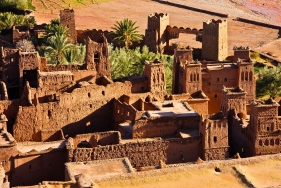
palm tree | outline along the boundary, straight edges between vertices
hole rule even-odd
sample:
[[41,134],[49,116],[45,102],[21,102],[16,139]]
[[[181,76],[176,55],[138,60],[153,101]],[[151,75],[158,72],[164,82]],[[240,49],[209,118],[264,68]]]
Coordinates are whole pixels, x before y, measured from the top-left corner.
[[133,43],[134,42],[139,42],[143,39],[142,38],[137,29],[140,28],[134,25],[137,23],[132,21],[127,18],[126,18],[121,21],[117,21],[112,28],[114,30],[113,35],[115,36],[114,40],[116,40],[123,45],[124,45],[126,50],[130,49],[129,48]]
[[48,52],[50,56],[53,56],[56,60],[56,64],[62,64],[64,57],[64,52],[71,48],[72,46],[72,45],[68,39],[66,35],[57,33],[54,34],[54,35],[47,38],[47,43],[50,45],[46,47],[46,51]]

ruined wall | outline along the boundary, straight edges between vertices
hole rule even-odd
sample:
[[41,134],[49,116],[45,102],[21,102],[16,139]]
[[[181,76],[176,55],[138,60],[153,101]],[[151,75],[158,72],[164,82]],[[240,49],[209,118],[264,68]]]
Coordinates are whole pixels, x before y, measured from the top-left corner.
[[137,120],[133,126],[133,133],[132,137],[135,138],[150,138],[157,137],[170,136],[176,134],[176,133],[178,129],[189,128],[197,128],[200,122],[200,116],[180,117],[172,116],[168,116],[170,117],[164,117],[153,119],[141,119]]
[[142,93],[147,92],[149,91],[149,87],[148,78],[145,76],[131,76],[133,77],[129,77],[128,79],[132,84],[132,88],[131,92],[134,93]]
[[[2,165],[5,171],[5,174],[9,176],[9,177],[11,176],[11,172],[13,168],[12,158],[18,154],[17,148],[15,144],[11,144],[7,145],[0,145],[0,162],[2,162]],[[0,135],[1,137],[3,136],[1,135]]]
[[6,49],[1,48],[1,54],[2,74],[2,79],[6,84],[8,92],[9,99],[12,99],[19,98],[19,80],[20,82],[19,73],[19,66],[18,49],[10,49],[4,48]]
[[79,43],[83,43],[87,40],[88,36],[91,40],[96,41],[98,41],[101,35],[104,35],[106,38],[108,42],[108,43],[112,43],[114,38],[114,36],[113,36],[111,31],[106,31],[108,30],[102,31],[104,30],[91,29],[93,30],[76,30],[77,38],[77,42]]
[[73,145],[76,149],[77,148],[78,144],[82,142],[82,141],[86,141],[92,145],[92,147],[102,146],[109,145],[119,144],[121,138],[119,132],[115,131],[108,131],[106,132],[101,132],[86,134],[82,134],[76,135],[73,139]]
[[133,106],[128,104],[125,102],[120,102],[119,100],[113,99],[114,104],[114,108],[113,117],[115,124],[115,130],[117,130],[117,126],[118,124],[123,122],[127,120],[134,121],[140,117],[142,113],[139,113]]
[[38,87],[38,73],[37,71],[40,67],[40,63],[41,61],[38,52],[23,52],[19,51],[19,74],[21,90],[22,91],[24,84],[25,86],[26,81],[28,81],[31,87],[36,88]]
[[200,147],[201,137],[195,137],[193,138],[187,138],[181,139],[177,138],[173,139],[152,141],[138,142],[133,142],[122,144],[102,146],[101,147],[87,148],[68,149],[69,162],[83,161],[100,160],[128,157],[133,167],[137,168],[145,166],[158,166],[160,160],[161,160],[169,164],[184,162],[191,162],[196,160],[200,155],[200,150],[197,148]]
[[28,26],[13,26],[13,36],[12,38],[14,47],[19,40],[28,39],[30,36],[29,30]]
[[58,72],[40,72],[38,76],[38,85],[39,87],[45,89],[43,90],[48,90],[59,91],[69,87],[71,85],[75,83],[74,80],[74,76],[71,72],[67,71],[62,72],[62,71]]
[[64,181],[64,164],[67,158],[66,155],[66,150],[56,150],[58,151],[53,151],[46,153],[39,153],[31,155],[20,155],[15,157],[13,162],[14,166],[13,173],[11,177],[11,186],[28,185],[34,185],[39,183],[43,181]]
[[105,86],[107,87],[95,85],[84,86],[84,87],[74,89],[71,93],[64,93],[60,94],[58,102],[40,103],[35,106],[24,106],[20,107],[14,127],[13,131],[15,139],[18,141],[25,141],[38,139],[38,134],[40,130],[62,129],[65,135],[72,136],[81,133],[105,131],[113,129],[113,103],[112,99],[116,97],[120,97],[125,93],[130,93],[131,89],[130,84],[126,82],[124,83],[116,82],[116,83]]
[[110,79],[111,79],[110,65],[108,51],[108,45],[107,40],[103,35],[96,41],[92,41],[88,36],[86,43],[86,65],[88,70],[91,69],[93,69],[97,71],[97,77],[105,76]]

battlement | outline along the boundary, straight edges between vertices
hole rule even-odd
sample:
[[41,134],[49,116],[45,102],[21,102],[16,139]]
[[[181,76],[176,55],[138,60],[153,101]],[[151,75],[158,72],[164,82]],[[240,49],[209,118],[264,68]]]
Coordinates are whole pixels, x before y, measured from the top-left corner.
[[148,19],[164,19],[169,18],[169,14],[167,13],[152,13],[148,15]]
[[223,20],[217,19],[219,20],[210,19],[212,20],[209,20],[205,22],[203,22],[203,24],[212,25],[218,25],[227,24],[227,20]]
[[270,98],[269,99],[265,101],[255,100],[252,101],[252,105],[255,107],[276,107],[280,106],[274,99]]
[[239,94],[239,95],[243,94],[243,95],[247,93],[248,92],[245,92],[242,88],[238,86],[239,87],[226,88],[225,86],[222,90],[224,94],[225,93],[227,95],[235,95]]
[[60,10],[60,14],[65,13],[74,13],[74,10],[72,9],[62,9],[64,10]]
[[235,51],[249,51],[250,49],[250,47],[248,46],[245,47],[241,46],[240,47],[234,46],[233,49]]

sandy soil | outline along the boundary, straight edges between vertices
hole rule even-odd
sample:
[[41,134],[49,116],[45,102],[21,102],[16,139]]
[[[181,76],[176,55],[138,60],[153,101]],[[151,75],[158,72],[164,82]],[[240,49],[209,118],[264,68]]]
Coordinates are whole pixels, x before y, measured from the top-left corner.
[[[137,21],[137,25],[139,26],[140,33],[144,34],[147,24],[147,15],[154,12],[162,12],[169,13],[170,17],[170,25],[187,28],[188,27],[202,29],[203,22],[209,19],[221,19],[218,17],[184,9],[161,4],[150,0],[115,0],[106,3],[96,4],[89,4],[86,6],[81,6],[75,8],[76,24],[77,30],[94,29],[111,30],[111,28],[115,22],[124,18],[128,18]],[[234,46],[249,46],[253,49],[272,41],[278,37],[278,30],[270,29],[243,23],[232,20],[237,16],[250,18],[266,22],[271,22],[266,16],[241,9],[235,4],[225,0],[219,0],[215,2],[214,0],[191,0],[187,1],[181,0],[175,0],[176,3],[187,4],[198,8],[202,8],[218,12],[228,13],[232,16],[228,18],[229,54],[230,55],[234,54],[232,50]],[[52,9],[54,14],[46,13],[46,9],[43,9],[41,4],[35,1],[36,6],[42,7],[35,12],[35,16],[38,23],[47,23],[52,19],[59,17],[58,13],[59,7],[56,9]],[[201,44],[195,41],[195,36],[182,34],[179,39],[175,41],[183,41],[185,45],[188,45],[192,47],[201,47]]]
[[150,187],[157,188],[184,187],[214,187],[218,188],[225,187],[233,187],[237,188],[242,187],[250,187],[249,182],[255,187],[277,187],[281,185],[281,161],[277,159],[269,159],[267,160],[248,164],[232,165],[219,165],[220,172],[216,172],[214,168],[206,167],[195,168],[178,171],[175,169],[169,169],[169,171],[165,173],[160,174],[155,172],[151,172],[149,176],[135,176],[134,178],[128,177],[118,178],[118,177],[103,181],[97,182],[97,185],[102,188],[111,187],[122,187],[131,188],[135,187],[140,188]]

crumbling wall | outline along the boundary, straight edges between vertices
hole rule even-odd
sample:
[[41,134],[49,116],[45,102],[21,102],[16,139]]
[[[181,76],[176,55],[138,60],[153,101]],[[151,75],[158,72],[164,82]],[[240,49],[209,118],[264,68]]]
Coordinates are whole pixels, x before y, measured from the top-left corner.
[[132,142],[123,144],[111,145],[104,146],[91,148],[80,148],[72,149],[74,148],[68,150],[69,156],[68,161],[71,162],[83,161],[100,160],[128,157],[133,167],[154,166],[158,166],[160,160],[164,161],[164,162],[169,164],[183,162],[188,162],[195,161],[200,155],[200,150],[197,149],[200,147],[201,137],[195,137],[193,138],[177,139],[160,140],[150,141]]
[[153,119],[148,119],[144,118],[137,120],[133,126],[133,132],[132,137],[135,138],[149,138],[167,136],[175,135],[178,129],[187,128],[197,128],[200,122],[200,116],[191,116],[189,117],[164,117]]
[[22,26],[13,26],[13,45],[17,45],[16,44],[19,40],[28,39],[30,36],[29,30],[28,26],[24,25]]
[[112,99],[115,97],[120,97],[125,93],[130,93],[131,89],[129,83],[123,83],[117,82],[113,84],[109,84],[105,87],[96,85],[90,85],[74,89],[72,93],[62,93],[57,101],[46,103],[40,103],[35,106],[24,106],[20,108],[13,130],[14,136],[17,141],[25,141],[38,139],[38,134],[40,130],[62,129],[65,135],[73,136],[80,133],[103,131],[107,131],[113,128],[113,103]]
[[106,132],[101,132],[86,134],[81,134],[77,135],[73,138],[73,142],[75,149],[78,145],[78,144],[82,142],[82,141],[86,141],[92,145],[92,147],[95,147],[99,145],[102,146],[115,144],[119,144],[121,138],[119,132],[115,131],[108,131]]

